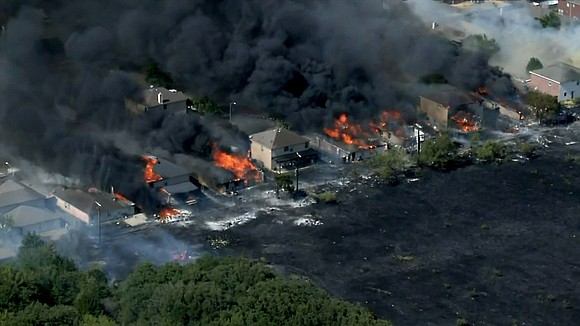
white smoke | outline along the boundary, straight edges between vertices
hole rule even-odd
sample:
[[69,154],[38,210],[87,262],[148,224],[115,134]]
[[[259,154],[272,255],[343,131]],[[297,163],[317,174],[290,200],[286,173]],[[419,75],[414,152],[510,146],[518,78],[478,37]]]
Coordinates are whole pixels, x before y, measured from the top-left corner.
[[463,9],[456,8],[440,2],[420,0],[410,0],[409,3],[413,10],[430,27],[434,21],[440,26],[444,26],[460,30],[467,35],[478,34],[485,34],[490,38],[495,38],[501,48],[500,52],[492,58],[491,63],[504,68],[504,71],[516,76],[522,76],[526,74],[525,67],[531,57],[536,57],[546,66],[561,61],[580,67],[580,35],[580,25],[576,24],[567,25],[563,18],[562,23],[563,27],[559,30],[551,28],[543,29],[538,21],[534,19],[531,5],[523,1],[496,1],[473,5]]

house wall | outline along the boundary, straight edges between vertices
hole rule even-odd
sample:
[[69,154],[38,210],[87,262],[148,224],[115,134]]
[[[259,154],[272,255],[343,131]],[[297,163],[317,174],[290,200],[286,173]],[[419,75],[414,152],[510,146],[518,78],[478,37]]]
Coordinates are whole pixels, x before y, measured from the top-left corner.
[[307,140],[306,142],[299,143],[287,146],[286,147],[276,148],[272,150],[272,158],[275,158],[279,156],[288,154],[294,152],[300,152],[306,150],[310,148],[310,144]]
[[436,102],[421,96],[420,99],[420,104],[419,111],[426,113],[431,120],[439,124],[444,127],[448,127],[449,116],[449,112],[448,108]]
[[185,174],[183,175],[165,179],[163,179],[160,181],[153,183],[153,189],[157,189],[177,184],[185,183],[190,181],[191,174]]
[[580,3],[578,2],[574,2],[566,0],[559,0],[558,5],[558,11],[560,15],[573,18],[579,19],[580,17]]
[[90,220],[89,214],[86,213],[80,209],[77,208],[71,205],[65,201],[58,197],[55,197],[55,204],[56,206],[72,216],[85,223],[85,224],[89,224]]
[[535,74],[531,74],[529,85],[530,89],[538,91],[552,96],[556,96],[556,97],[560,95],[560,86],[558,82],[539,76]]
[[167,112],[168,113],[181,113],[179,112],[186,113],[187,111],[187,101],[183,100],[185,101],[170,102],[162,105],[151,106],[146,109],[149,110],[162,110]]
[[[100,218],[101,222],[105,222],[107,221],[119,219],[127,216],[131,216],[135,214],[135,210],[134,207],[123,207],[112,211],[108,210],[102,211],[100,212]],[[96,210],[92,212],[91,217],[94,222],[97,223],[98,217],[99,219],[98,214],[99,212]]]
[[319,137],[316,137],[315,146],[318,150],[328,156],[333,160],[337,160],[341,159],[350,155],[350,152],[345,150],[342,148],[323,139]]
[[252,141],[251,144],[250,152],[251,154],[251,158],[255,160],[260,162],[265,168],[271,170],[273,165],[272,164],[272,151],[268,148],[256,142]]
[[51,220],[30,225],[19,228],[19,233],[20,235],[24,235],[28,233],[28,232],[33,233],[33,232],[38,233],[49,231],[62,228],[64,225],[64,221],[59,219],[54,219],[56,220]]
[[577,81],[572,81],[564,83],[560,86],[559,102],[560,101],[562,101],[574,99],[580,97],[580,80],[575,80]]

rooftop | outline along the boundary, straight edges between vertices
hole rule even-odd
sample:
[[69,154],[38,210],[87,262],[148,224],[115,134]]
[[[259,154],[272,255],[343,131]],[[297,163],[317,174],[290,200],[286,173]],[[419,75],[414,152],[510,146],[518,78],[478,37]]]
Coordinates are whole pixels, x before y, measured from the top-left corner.
[[59,216],[53,212],[49,210],[36,207],[26,206],[23,205],[15,208],[5,214],[10,216],[14,223],[14,227],[18,228],[32,225],[40,223],[59,219]]
[[116,199],[109,193],[93,193],[75,189],[68,189],[60,188],[54,191],[55,196],[86,213],[89,213],[96,209],[97,205],[96,202],[100,203],[100,211],[113,211],[123,209],[134,205],[132,202]]
[[273,129],[254,134],[250,136],[251,140],[256,142],[270,149],[275,149],[298,144],[305,143],[309,141],[308,139],[293,132],[283,128]]
[[571,65],[562,62],[558,62],[549,66],[536,70],[530,72],[530,73],[561,83],[572,81],[580,80],[580,69]]
[[435,91],[431,93],[422,95],[422,97],[433,101],[445,106],[450,107],[456,107],[469,104],[475,103],[475,100],[470,96],[463,92],[456,89],[444,89],[439,91]]
[[166,159],[155,157],[158,163],[154,166],[154,172],[160,175],[164,179],[172,178],[185,175],[191,175],[193,172]]
[[0,207],[5,207],[17,204],[19,204],[39,199],[46,198],[46,197],[34,190],[18,182],[8,179],[0,185]]
[[144,99],[145,106],[152,107],[164,104],[185,101],[188,99],[186,95],[179,91],[171,89],[171,90],[162,87],[150,88],[144,91]]

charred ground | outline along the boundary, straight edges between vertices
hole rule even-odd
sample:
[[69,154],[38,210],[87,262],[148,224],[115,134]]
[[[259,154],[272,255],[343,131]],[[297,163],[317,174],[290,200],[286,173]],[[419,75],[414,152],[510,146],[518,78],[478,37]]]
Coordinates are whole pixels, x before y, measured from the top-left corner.
[[[561,157],[544,157],[526,164],[515,163],[499,166],[471,167],[445,174],[428,173],[419,181],[393,187],[366,181],[353,183],[339,193],[340,204],[336,205],[320,204],[291,211],[269,213],[245,225],[224,232],[233,244],[221,253],[265,258],[282,269],[307,276],[334,294],[367,306],[380,315],[400,324],[450,324],[461,318],[476,324],[508,324],[516,321],[521,324],[569,325],[580,316],[577,278],[580,274],[578,240],[579,227],[577,213],[580,208],[577,182],[580,176],[577,166]],[[299,227],[285,222],[292,215],[317,217],[324,224],[316,227]]]

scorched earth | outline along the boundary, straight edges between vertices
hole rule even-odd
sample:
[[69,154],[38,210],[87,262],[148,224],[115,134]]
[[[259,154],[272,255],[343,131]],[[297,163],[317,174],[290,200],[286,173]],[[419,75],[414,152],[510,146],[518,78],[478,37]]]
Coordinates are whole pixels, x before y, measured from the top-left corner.
[[[461,319],[475,325],[574,325],[580,318],[580,188],[580,148],[576,143],[580,138],[577,126],[537,135],[543,149],[538,158],[526,163],[512,162],[506,164],[472,166],[447,173],[425,172],[418,181],[414,179],[393,187],[370,179],[352,177],[351,167],[342,169],[343,178],[331,177],[322,183],[324,188],[338,191],[338,204],[310,204],[306,201],[280,201],[270,192],[250,191],[228,205],[199,214],[191,224],[162,226],[178,239],[197,246],[196,253],[207,251],[223,255],[243,255],[266,260],[284,272],[302,275],[334,294],[366,306],[379,315],[402,325],[450,325]],[[217,239],[222,239],[218,249],[210,247]],[[139,235],[147,238],[148,230]]]

